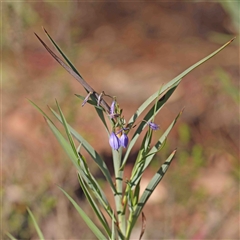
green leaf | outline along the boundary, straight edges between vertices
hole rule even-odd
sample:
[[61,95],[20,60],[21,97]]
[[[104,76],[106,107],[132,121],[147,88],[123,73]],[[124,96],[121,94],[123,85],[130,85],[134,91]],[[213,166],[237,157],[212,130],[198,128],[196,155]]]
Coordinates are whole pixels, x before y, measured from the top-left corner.
[[81,75],[70,60],[68,59],[61,49],[55,42],[48,33],[44,27],[43,29],[44,31],[50,40],[57,50],[62,56],[68,64],[76,74],[78,74],[82,79],[83,77]]
[[184,107],[175,118],[166,130],[162,135],[157,142],[152,148],[149,152],[149,157],[146,158],[146,163],[148,166],[155,155],[155,152],[156,154],[163,143],[164,142],[165,142],[169,134],[173,128],[176,123],[178,119],[182,114],[184,110]]
[[[116,193],[116,190],[114,185],[112,181],[110,173],[105,163],[100,156],[90,144],[69,125],[67,124],[68,127],[70,131],[73,135],[78,141],[80,143],[81,143],[93,159],[97,164],[103,173],[110,185],[114,193]],[[45,112],[42,111],[35,103],[30,100],[29,101],[48,121],[51,129],[54,129],[54,132],[61,145],[63,146],[67,154],[73,162],[76,167],[80,170],[78,165],[76,156],[69,147],[66,140],[61,135],[52,121]],[[62,119],[61,118],[54,110],[50,108],[50,109],[58,120],[62,123]]]
[[[62,56],[68,64],[69,65],[71,69],[70,69],[53,53],[41,39],[37,36],[40,41],[48,51],[58,62],[61,65],[77,80],[81,83],[81,84],[87,91],[88,92],[92,92],[94,96],[91,95],[92,102],[94,103],[96,111],[98,115],[102,121],[104,125],[107,132],[109,133],[109,132],[104,116],[103,112],[101,107],[98,107],[97,104],[96,98],[99,96],[93,88],[86,82],[73,64],[66,56],[61,49],[51,37],[46,30],[46,29],[43,28],[43,29],[50,40],[57,50]],[[109,107],[107,103],[103,100],[102,99],[102,103],[106,110],[109,111],[110,108]],[[75,75],[77,74],[78,76]]]
[[90,172],[88,167],[85,161],[84,161],[81,156],[79,159],[81,168],[83,170],[82,174],[80,171],[80,174],[83,178],[87,185],[93,192],[100,203],[104,208],[108,214],[112,214],[111,213],[110,211],[112,210],[104,192],[103,191],[96,180]]
[[78,164],[78,158],[72,148],[67,141],[62,135],[56,127],[47,119],[46,120],[50,128],[61,145],[62,147],[65,151],[73,163],[76,168],[81,172],[82,170]]
[[109,136],[109,130],[105,119],[104,114],[102,110],[103,109],[98,109],[98,107],[95,107],[95,109],[99,117],[104,125],[105,128]]
[[[85,181],[87,181],[89,185],[100,202],[105,208],[106,209],[110,208],[110,206],[103,191],[101,189],[97,182],[90,173],[86,174],[87,170],[86,165],[81,164],[83,168],[79,167],[78,160],[79,160],[77,152],[74,145],[70,146],[69,144],[56,127],[52,122],[48,116],[38,107],[34,104],[33,104],[43,115],[47,117],[47,119],[46,120],[51,129],[61,145],[75,166],[78,170],[80,174],[84,177]],[[61,120],[62,121],[63,121],[59,115],[58,115]],[[65,124],[67,125],[66,121]]]
[[183,109],[176,117],[172,122],[165,132],[162,135],[157,142],[148,153],[142,161],[141,164],[136,166],[135,170],[131,176],[130,180],[129,185],[132,189],[135,185],[137,185],[141,178],[146,168],[148,167],[155,155],[159,150],[159,149],[163,143],[164,142],[166,141],[167,137],[171,131],[178,119],[181,115],[183,111]]
[[58,188],[63,192],[73,205],[80,215],[90,229],[95,235],[99,240],[106,239],[106,237],[92,221],[88,216],[70,196],[60,187]]
[[[98,207],[91,195],[87,188],[87,187],[84,182],[79,173],[78,176],[78,177],[80,185],[89,203],[94,211],[96,215],[100,221],[105,230],[109,237],[110,235],[111,237],[111,231],[108,225],[107,221],[101,211]],[[110,217],[112,217],[112,211],[111,209],[107,209],[109,210],[107,211]],[[113,215],[113,220],[114,222],[114,218],[115,219]]]
[[136,214],[142,210],[149,197],[150,197],[152,193],[155,189],[161,180],[168,169],[168,168],[176,153],[176,150],[174,150],[164,163],[162,165],[158,171],[153,177],[150,181],[148,185],[144,191],[142,195],[138,204],[138,206],[135,212],[135,214]]
[[[187,69],[179,75],[161,87],[160,92],[159,90],[149,97],[138,109],[130,119],[128,123],[129,125],[133,126],[138,117],[157,97],[166,91],[169,91],[164,95],[166,99],[162,99],[163,101],[161,105],[156,107],[156,113],[158,112],[165,103],[167,99],[171,96],[174,91],[180,83],[183,77],[184,77],[193,70],[214,56],[222,50],[234,40],[236,38],[233,38],[228,42],[218,49],[206,57],[196,63]],[[130,142],[126,153],[121,167],[122,169],[125,165],[129,155],[132,148],[136,142],[141,132],[145,127],[147,125],[142,122],[139,126]],[[154,111],[154,107],[151,108],[151,109],[144,118],[147,122],[153,118],[152,115]]]
[[[143,120],[139,125],[132,138],[130,142],[124,157],[121,169],[125,166],[126,163],[130,153],[137,140],[141,133],[148,124],[146,123],[153,119],[155,115],[156,114],[160,111],[172,94],[175,91],[176,87],[167,91],[157,102],[148,112],[145,116]],[[159,92],[158,93],[159,95]]]
[[[101,204],[107,209],[108,208],[110,208],[110,206],[104,193],[101,189],[97,182],[90,173],[87,168],[87,165],[85,165],[83,160],[82,162],[80,157],[76,156],[76,150],[72,149],[72,148],[66,140],[59,131],[50,121],[46,120],[54,134],[65,151],[75,166],[78,170],[81,175],[91,188]],[[81,165],[80,167],[78,163],[79,159],[81,161]]]
[[34,102],[29,99],[28,100],[40,113],[54,125],[54,123],[52,121],[45,112],[41,110],[41,108],[37,106]]
[[[37,34],[35,34],[36,36],[42,44],[46,49],[58,63],[76,79],[86,90],[88,92],[92,92],[91,96],[90,96],[93,102],[97,103],[96,99],[98,98],[99,94],[86,82],[78,71],[72,63],[66,56],[60,48],[56,43],[51,37],[45,29],[43,28],[46,34],[52,43],[65,60],[68,64],[69,65],[66,64],[53,52],[51,50],[42,40]],[[95,108],[97,112],[98,115],[102,121],[107,131],[108,132],[109,132],[102,110],[99,110],[97,106]],[[102,99],[101,103],[105,109],[109,112],[110,107],[108,105],[105,101],[106,100]]]
[[[62,55],[69,65],[69,66],[60,58],[49,48],[39,36],[35,33],[35,35],[41,43],[45,48],[57,62],[83,86],[87,92],[92,92],[94,96],[95,97],[91,96],[92,99],[98,99],[99,95],[81,76],[73,65],[68,59],[58,46],[51,37],[50,39],[53,44],[57,49],[61,55]],[[110,107],[108,105],[103,99],[101,102],[101,103],[104,108],[109,112]],[[44,28],[45,33],[50,37],[50,36],[46,31]]]
[[132,218],[130,229],[132,229],[136,222],[141,212],[147,201],[159,183],[162,179],[164,175],[168,169],[173,158],[176,152],[176,150],[174,150],[170,156],[167,159],[150,181],[146,188],[145,189],[141,197],[135,210],[133,216],[133,220]]
[[[68,127],[73,136],[77,139],[78,142],[82,144],[82,145],[86,150],[99,167],[102,172],[106,178],[106,179],[109,183],[114,193],[116,193],[116,189],[112,181],[112,179],[109,171],[105,163],[100,156],[92,146],[77,132],[69,125],[68,126]],[[52,109],[50,107],[50,109],[57,119],[62,123],[61,117]]]
[[10,234],[11,233],[6,232],[5,234],[12,240],[17,240],[15,237]]
[[[191,66],[183,72],[173,79],[167,83],[162,86],[160,93],[161,94],[167,90],[169,90],[178,86],[182,79],[184,77],[193,70],[211,58],[221,51],[232,42],[235,38],[233,38],[221,47],[215,51]],[[134,123],[139,116],[151,103],[153,101],[158,97],[159,93],[159,91],[157,91],[146,100],[138,109],[130,119],[129,122],[130,124],[134,124]]]
[[[87,103],[94,106],[95,107],[101,110],[104,109],[102,107],[98,106],[97,107],[97,102],[90,99],[88,99]],[[85,100],[85,97],[81,95],[77,94],[74,95],[76,96],[82,100]]]
[[115,222],[114,218],[115,220],[114,212],[112,212],[112,217],[111,215],[112,223],[112,229],[111,238],[109,239],[113,240],[116,239],[115,232]]
[[44,237],[38,225],[34,216],[29,208],[27,208],[27,210],[33,222],[35,228],[40,239],[44,240]]
[[78,158],[78,155],[74,142],[69,129],[68,126],[68,125],[61,109],[57,101],[56,102],[57,106],[61,117],[62,121],[64,127],[68,138],[73,151]]

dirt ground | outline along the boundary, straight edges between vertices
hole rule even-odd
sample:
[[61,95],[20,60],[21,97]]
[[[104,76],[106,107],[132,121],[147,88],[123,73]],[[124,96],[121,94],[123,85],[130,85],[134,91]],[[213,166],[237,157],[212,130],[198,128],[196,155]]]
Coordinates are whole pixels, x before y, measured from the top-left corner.
[[[115,2],[96,1],[92,2],[2,2],[2,9],[2,127],[2,221],[2,239],[8,239],[4,232],[9,232],[18,239],[33,239],[37,236],[25,207],[30,208],[35,214],[46,239],[94,239],[93,235],[68,201],[59,190],[57,186],[61,186],[76,199],[93,220],[97,220],[79,188],[76,171],[54,137],[41,115],[33,108],[28,99],[32,100],[50,114],[47,105],[56,109],[55,98],[59,103],[67,120],[104,158],[111,169],[111,151],[106,133],[91,105],[81,108],[81,101],[74,94],[85,94],[79,83],[54,61],[32,33],[36,32],[46,42],[51,45],[40,26],[44,26],[77,68],[86,81],[99,92],[104,91],[108,94],[115,96],[123,109],[125,118],[129,119],[141,103],[157,90],[162,84],[166,83],[196,62],[214,51],[233,37],[237,36],[234,42],[221,52],[185,77],[180,85],[156,119],[161,128],[154,137],[157,140],[184,106],[185,110],[169,137],[166,145],[144,176],[142,183],[142,189],[155,173],[158,165],[177,147],[177,154],[166,175],[144,209],[147,220],[147,229],[142,239],[240,239],[239,221],[239,52],[239,15],[236,21],[234,9],[240,5],[209,2],[141,2],[133,1]],[[129,174],[141,142],[132,151],[126,170]],[[134,231],[132,239],[138,239],[141,231],[140,221]],[[90,158],[86,156],[93,172],[98,176],[99,172]]]

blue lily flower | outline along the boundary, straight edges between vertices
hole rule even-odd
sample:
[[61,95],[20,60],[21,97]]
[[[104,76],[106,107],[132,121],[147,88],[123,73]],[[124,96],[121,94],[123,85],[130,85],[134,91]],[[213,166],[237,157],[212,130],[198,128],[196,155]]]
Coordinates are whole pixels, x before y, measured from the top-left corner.
[[112,149],[113,148],[114,150],[118,150],[120,148],[121,144],[119,139],[114,132],[112,132],[109,139],[109,143]]
[[128,136],[124,133],[123,133],[120,138],[120,143],[122,147],[126,148],[128,144]]

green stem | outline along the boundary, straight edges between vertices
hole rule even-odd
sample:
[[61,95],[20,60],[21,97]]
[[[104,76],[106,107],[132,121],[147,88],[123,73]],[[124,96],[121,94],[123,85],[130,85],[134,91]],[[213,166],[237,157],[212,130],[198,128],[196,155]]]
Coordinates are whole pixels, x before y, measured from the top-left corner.
[[126,235],[126,240],[129,240],[131,232],[133,227],[133,222],[132,224],[133,218],[133,212],[130,212],[127,226]]
[[113,160],[114,168],[116,183],[116,190],[117,192],[114,197],[115,198],[115,202],[117,214],[118,224],[119,229],[122,234],[123,235],[119,235],[120,240],[121,239],[125,239],[126,227],[126,223],[125,214],[123,210],[123,171],[121,170],[120,169],[122,158],[122,146],[118,151],[114,150],[113,151]]

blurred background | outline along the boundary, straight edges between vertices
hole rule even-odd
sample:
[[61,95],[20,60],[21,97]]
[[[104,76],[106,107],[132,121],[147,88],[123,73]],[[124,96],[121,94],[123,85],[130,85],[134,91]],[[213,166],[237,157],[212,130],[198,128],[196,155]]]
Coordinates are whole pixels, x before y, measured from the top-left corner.
[[[7,239],[5,232],[9,232],[18,239],[33,239],[38,237],[25,208],[30,207],[36,217],[46,239],[94,239],[93,235],[72,206],[57,186],[63,187],[80,205],[95,222],[96,219],[79,187],[76,171],[72,164],[63,151],[42,117],[28,101],[29,98],[50,114],[47,105],[55,108],[55,98],[59,102],[68,122],[88,140],[106,160],[111,169],[111,151],[105,131],[92,107],[87,105],[81,109],[81,102],[74,94],[85,94],[82,86],[60,66],[52,58],[32,33],[36,32],[49,46],[52,46],[42,30],[43,25],[49,33],[75,65],[83,77],[99,92],[104,91],[108,94],[116,96],[120,105],[124,110],[124,116],[128,120],[142,102],[166,83],[196,62],[214,51],[233,37],[238,36],[227,48],[185,77],[167,104],[159,114],[156,121],[161,127],[160,131],[155,132],[155,141],[161,134],[184,106],[184,112],[168,138],[166,146],[158,155],[144,176],[141,187],[151,178],[159,166],[174,149],[178,148],[177,154],[169,170],[144,209],[147,225],[143,239],[239,239],[239,57],[239,1],[223,2],[140,2],[43,2],[2,2],[2,112],[3,116],[2,131],[2,184],[1,189],[3,204],[1,204],[2,220],[2,239]],[[92,160],[86,156],[92,170],[99,179],[103,188],[108,189]],[[140,141],[131,156],[125,171],[130,172]],[[139,220],[131,239],[138,239],[142,227]]]

